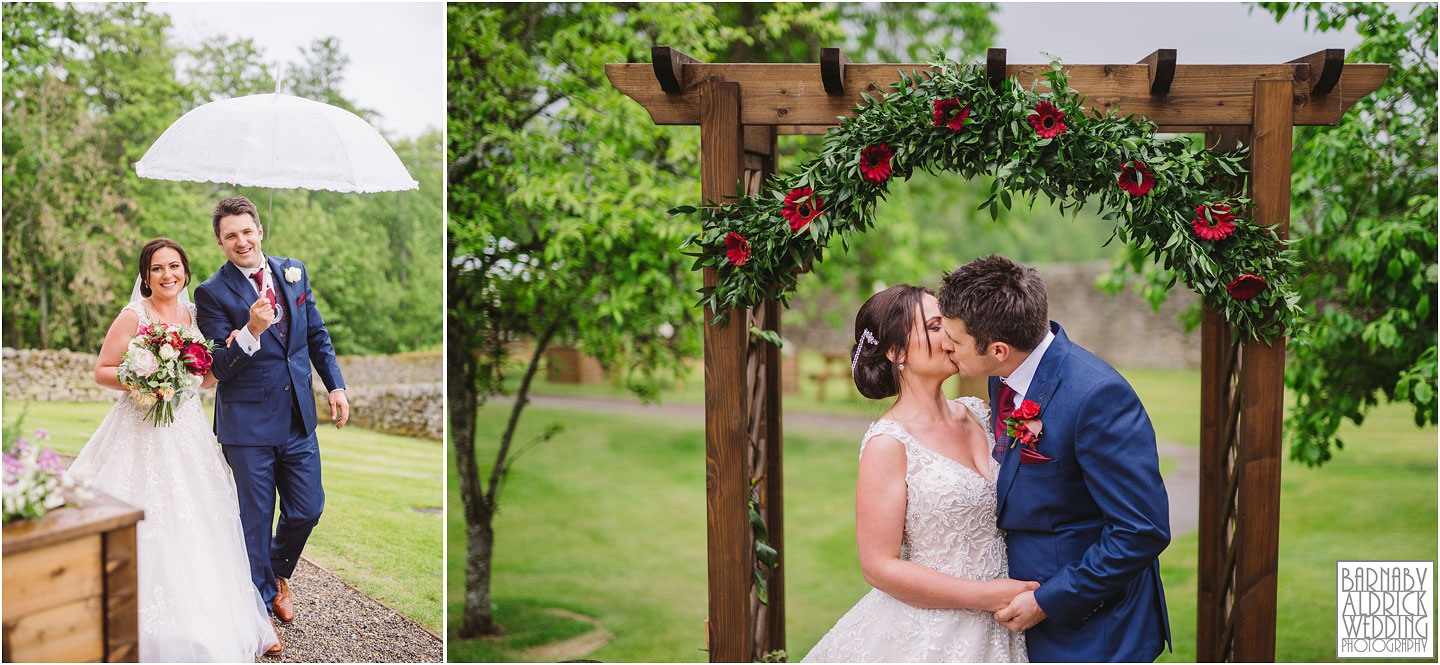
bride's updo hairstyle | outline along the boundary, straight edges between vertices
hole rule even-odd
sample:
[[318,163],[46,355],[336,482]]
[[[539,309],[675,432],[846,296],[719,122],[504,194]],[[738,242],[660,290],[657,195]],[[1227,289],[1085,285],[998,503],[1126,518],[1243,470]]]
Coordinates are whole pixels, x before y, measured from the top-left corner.
[[870,399],[881,399],[898,395],[899,370],[887,356],[887,352],[903,353],[908,346],[909,337],[914,329],[916,313],[921,306],[923,294],[933,294],[932,289],[906,284],[897,284],[871,296],[857,312],[854,330],[855,343],[851,350],[853,365],[852,374],[856,387],[863,396]]
[[140,255],[138,270],[140,281],[140,291],[141,295],[148,298],[153,294],[148,282],[148,276],[151,260],[156,251],[162,248],[170,248],[175,250],[179,255],[185,275],[185,281],[184,286],[188,286],[191,281],[191,274],[187,254],[179,244],[169,238],[161,237],[152,240],[145,244]]

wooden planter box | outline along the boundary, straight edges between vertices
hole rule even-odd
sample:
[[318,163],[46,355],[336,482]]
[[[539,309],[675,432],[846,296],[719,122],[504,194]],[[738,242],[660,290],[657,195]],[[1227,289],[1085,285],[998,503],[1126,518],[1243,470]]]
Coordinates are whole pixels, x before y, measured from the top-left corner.
[[7,662],[139,662],[138,629],[136,527],[144,512],[100,493],[83,508],[63,508],[52,511],[42,519],[17,521],[3,527],[3,659]]

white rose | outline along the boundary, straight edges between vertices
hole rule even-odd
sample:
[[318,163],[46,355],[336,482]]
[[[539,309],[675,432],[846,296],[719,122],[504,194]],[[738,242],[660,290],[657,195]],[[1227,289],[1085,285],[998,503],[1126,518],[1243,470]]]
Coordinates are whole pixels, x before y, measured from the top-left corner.
[[173,360],[179,355],[179,351],[168,343],[161,346],[159,353],[162,360],[169,361]]
[[300,280],[302,273],[299,267],[292,266],[285,269],[284,276],[288,283],[294,283]]
[[145,348],[138,348],[130,351],[127,355],[126,364],[131,372],[142,377],[148,377],[158,370],[159,366],[158,362],[153,353]]

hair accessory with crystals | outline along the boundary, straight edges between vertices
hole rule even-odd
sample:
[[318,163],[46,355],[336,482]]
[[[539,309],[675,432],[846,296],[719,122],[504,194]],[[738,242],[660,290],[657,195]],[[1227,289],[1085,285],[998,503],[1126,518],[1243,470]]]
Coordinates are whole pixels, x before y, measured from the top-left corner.
[[862,331],[861,339],[857,343],[852,359],[852,375],[854,374],[859,356],[867,343],[878,346],[878,342],[868,328]]

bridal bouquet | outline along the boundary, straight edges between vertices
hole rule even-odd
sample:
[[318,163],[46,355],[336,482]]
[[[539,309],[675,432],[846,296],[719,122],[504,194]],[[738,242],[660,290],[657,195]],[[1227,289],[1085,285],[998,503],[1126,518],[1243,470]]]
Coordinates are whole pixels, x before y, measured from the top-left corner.
[[210,342],[198,334],[180,326],[167,324],[154,324],[140,327],[132,339],[117,373],[117,378],[140,404],[149,408],[145,417],[157,426],[168,426],[174,422],[174,410],[188,398],[197,394],[202,383],[202,378],[213,362]]
[[[90,497],[85,483],[64,475],[65,464],[54,450],[33,445],[23,437],[18,437],[3,454],[3,521],[8,522],[14,519],[43,517],[48,510],[62,506],[67,502],[67,493],[72,500],[83,501]],[[35,433],[36,439],[48,439],[48,432],[38,428]]]

